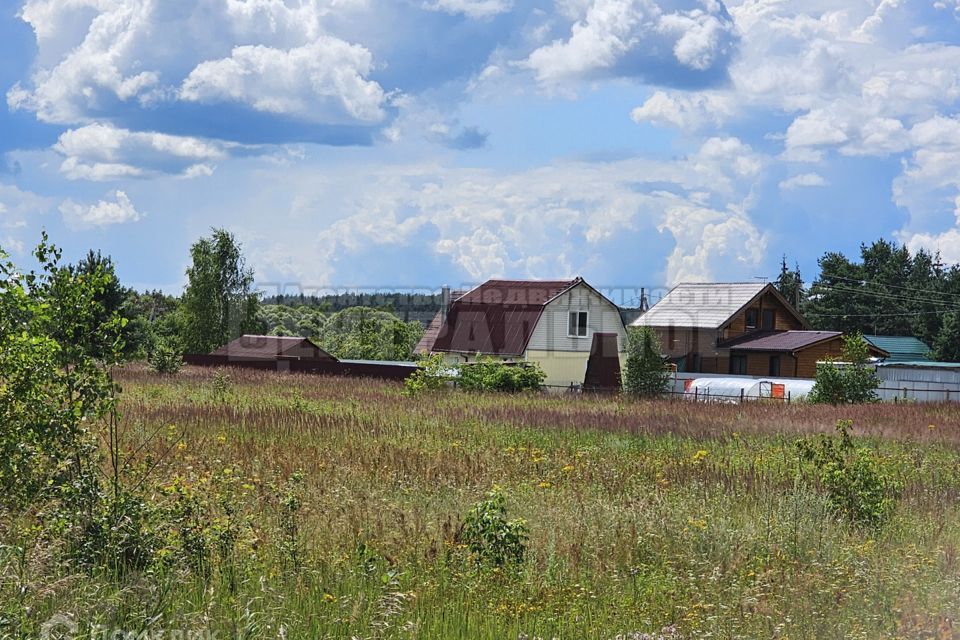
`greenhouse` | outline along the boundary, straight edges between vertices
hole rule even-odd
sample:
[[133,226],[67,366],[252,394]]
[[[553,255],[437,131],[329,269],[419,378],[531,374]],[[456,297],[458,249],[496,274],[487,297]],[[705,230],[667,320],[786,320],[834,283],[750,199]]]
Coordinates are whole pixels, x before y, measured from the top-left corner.
[[758,379],[739,377],[704,377],[689,380],[685,385],[684,396],[690,399],[707,401],[730,402],[738,402],[742,400],[776,399],[776,400],[789,401],[805,398],[811,391],[815,381],[799,379]]

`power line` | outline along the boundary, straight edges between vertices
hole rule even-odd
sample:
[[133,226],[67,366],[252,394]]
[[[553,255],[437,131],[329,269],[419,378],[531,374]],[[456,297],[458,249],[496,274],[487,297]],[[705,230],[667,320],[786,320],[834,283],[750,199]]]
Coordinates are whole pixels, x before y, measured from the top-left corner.
[[825,318],[881,318],[902,317],[924,315],[928,315],[943,314],[941,309],[936,311],[923,311],[888,314],[829,314],[810,312],[805,312],[803,316],[813,316]]
[[[875,280],[871,280],[852,278],[831,274],[821,273],[820,278],[824,277],[866,285],[872,285],[904,290],[920,293],[926,293],[936,295],[940,295],[952,297],[960,297],[960,293],[954,293],[924,289],[920,289],[913,287],[900,286],[881,282]],[[814,282],[812,286],[832,286],[822,283]]]
[[901,302],[907,302],[922,303],[946,306],[950,308],[956,308],[960,307],[957,302],[951,302],[943,300],[934,300],[923,298],[918,298],[904,295],[884,293],[850,288],[827,285],[818,285],[821,287],[830,291],[860,295],[893,300]]

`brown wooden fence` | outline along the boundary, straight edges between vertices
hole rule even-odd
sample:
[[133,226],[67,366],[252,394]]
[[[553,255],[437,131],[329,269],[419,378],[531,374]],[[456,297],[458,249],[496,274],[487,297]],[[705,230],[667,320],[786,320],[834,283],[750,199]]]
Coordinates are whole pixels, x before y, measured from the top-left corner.
[[183,357],[185,364],[206,367],[234,367],[281,372],[287,372],[322,375],[376,378],[403,381],[419,368],[409,364],[398,364],[375,362],[352,362],[309,360],[282,358],[266,360],[243,359],[222,355],[194,354],[185,354]]

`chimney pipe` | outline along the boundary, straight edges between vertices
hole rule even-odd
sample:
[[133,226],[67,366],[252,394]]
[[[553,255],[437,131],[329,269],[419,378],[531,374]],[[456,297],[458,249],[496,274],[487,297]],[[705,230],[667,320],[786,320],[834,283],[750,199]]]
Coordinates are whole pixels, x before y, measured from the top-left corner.
[[441,289],[441,306],[440,310],[441,314],[441,318],[445,320],[450,306],[451,291],[449,285],[443,285]]

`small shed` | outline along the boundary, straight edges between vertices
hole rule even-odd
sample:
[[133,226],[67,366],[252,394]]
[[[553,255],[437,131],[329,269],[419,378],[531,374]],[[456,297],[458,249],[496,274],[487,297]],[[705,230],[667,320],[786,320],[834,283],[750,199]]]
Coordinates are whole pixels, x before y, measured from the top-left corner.
[[905,361],[903,362],[884,362],[877,365],[877,374],[881,382],[878,392],[883,400],[901,399],[930,402],[945,401],[960,401],[960,363],[952,363],[921,361]]

